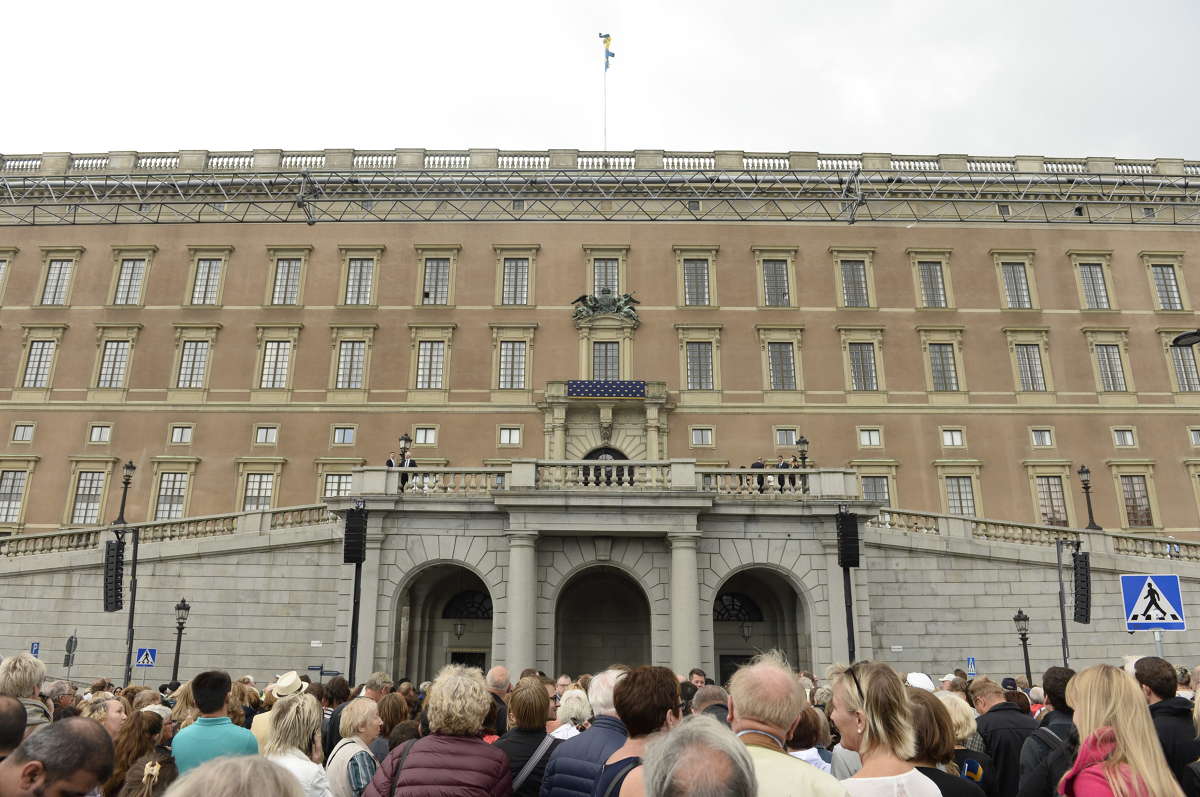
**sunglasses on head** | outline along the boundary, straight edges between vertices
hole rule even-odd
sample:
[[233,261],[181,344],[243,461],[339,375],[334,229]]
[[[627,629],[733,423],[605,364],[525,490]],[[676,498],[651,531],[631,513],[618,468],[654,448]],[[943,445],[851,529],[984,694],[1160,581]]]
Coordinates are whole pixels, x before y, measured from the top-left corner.
[[859,698],[860,705],[865,705],[865,694],[860,681],[855,671],[858,666],[865,663],[861,661],[853,664],[845,671],[849,674],[855,685]]

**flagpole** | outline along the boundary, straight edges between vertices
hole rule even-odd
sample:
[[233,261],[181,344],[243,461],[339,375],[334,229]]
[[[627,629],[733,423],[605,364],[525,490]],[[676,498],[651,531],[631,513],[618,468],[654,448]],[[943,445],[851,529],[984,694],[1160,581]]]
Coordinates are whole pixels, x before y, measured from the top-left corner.
[[603,151],[607,154],[607,72],[608,70],[606,65],[603,78]]

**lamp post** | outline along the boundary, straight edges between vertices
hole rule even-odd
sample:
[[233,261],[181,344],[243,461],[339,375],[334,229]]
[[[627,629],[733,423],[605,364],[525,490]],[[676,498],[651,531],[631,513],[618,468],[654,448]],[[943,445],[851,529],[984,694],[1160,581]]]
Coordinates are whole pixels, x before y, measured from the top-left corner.
[[807,468],[808,464],[808,453],[809,441],[805,436],[801,435],[796,442],[801,469]]
[[181,598],[181,601],[174,607],[177,620],[177,635],[174,660],[171,678],[171,682],[178,682],[178,677],[181,647],[181,643],[185,625],[188,618],[191,607],[187,602],[185,598]]
[[454,624],[454,633],[457,639],[461,639],[465,632],[465,623],[460,621]]
[[1015,616],[1012,618],[1022,645],[1026,677],[1029,684],[1033,684],[1029,655],[1028,638],[1029,640],[1028,632],[1030,617],[1023,612],[1020,608]]
[[1081,465],[1077,472],[1080,479],[1085,498],[1088,515],[1088,524],[1085,529],[1097,531],[1104,530],[1095,522],[1091,494],[1091,486],[1090,469],[1085,465]]
[[123,544],[125,535],[128,531],[132,536],[132,557],[130,575],[129,609],[127,631],[127,650],[124,682],[127,687],[132,682],[134,631],[137,584],[137,570],[140,534],[140,527],[128,530],[125,514],[128,493],[136,467],[130,460],[122,466],[122,492],[118,515],[113,524],[119,527],[112,531]]
[[754,628],[752,622],[747,621],[740,624],[740,631],[744,641],[748,644],[751,637],[752,637]]
[[398,442],[400,447],[401,459],[405,459],[413,441],[410,435],[405,433],[399,437]]

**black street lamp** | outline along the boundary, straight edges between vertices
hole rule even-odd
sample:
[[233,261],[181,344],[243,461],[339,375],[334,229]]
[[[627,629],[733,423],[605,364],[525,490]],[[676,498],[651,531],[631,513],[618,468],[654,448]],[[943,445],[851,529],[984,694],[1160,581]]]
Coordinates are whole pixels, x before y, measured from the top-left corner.
[[1095,522],[1091,494],[1091,486],[1090,469],[1085,465],[1081,465],[1077,472],[1081,482],[1085,498],[1088,514],[1088,524],[1085,529],[1097,531],[1104,530]]
[[186,598],[181,598],[181,601],[174,607],[177,620],[177,635],[174,660],[171,678],[171,682],[178,682],[178,677],[181,647],[181,643],[185,625],[192,607],[187,603]]
[[1171,345],[1177,347],[1188,347],[1200,343],[1200,329],[1194,331],[1182,333],[1174,338]]
[[125,533],[131,533],[133,546],[130,574],[130,591],[127,633],[127,651],[124,682],[126,686],[132,683],[134,630],[137,583],[137,570],[140,533],[139,527],[128,530],[125,514],[128,493],[136,467],[130,460],[122,466],[122,492],[118,515],[113,524],[121,527],[112,531],[123,544]]
[[1017,630],[1019,638],[1022,644],[1026,678],[1029,684],[1033,684],[1029,655],[1028,638],[1029,640],[1028,632],[1030,617],[1023,612],[1020,608],[1016,615],[1012,618]]
[[805,436],[801,435],[796,442],[801,469],[808,467],[808,453],[809,441]]
[[402,460],[407,458],[407,454],[411,447],[413,440],[406,432],[400,436],[398,440],[401,451],[401,458]]

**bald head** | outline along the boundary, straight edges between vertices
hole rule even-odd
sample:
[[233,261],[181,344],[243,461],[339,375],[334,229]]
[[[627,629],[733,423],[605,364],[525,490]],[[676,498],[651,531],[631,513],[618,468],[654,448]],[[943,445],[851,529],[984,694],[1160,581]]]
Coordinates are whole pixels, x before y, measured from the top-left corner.
[[500,666],[495,666],[488,671],[486,678],[486,683],[488,688],[494,691],[503,692],[507,691],[510,686],[509,672],[506,667]]
[[775,650],[755,657],[749,664],[739,668],[730,681],[731,724],[737,729],[738,722],[747,720],[776,730],[781,735],[788,735],[807,703],[803,688],[781,654]]

